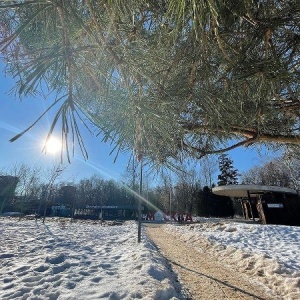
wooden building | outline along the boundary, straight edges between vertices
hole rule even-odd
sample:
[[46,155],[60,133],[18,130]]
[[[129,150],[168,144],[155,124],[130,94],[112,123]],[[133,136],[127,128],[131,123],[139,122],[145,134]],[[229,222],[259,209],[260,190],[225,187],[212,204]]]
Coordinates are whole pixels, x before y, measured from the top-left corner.
[[239,199],[242,206],[243,215],[246,220],[260,220],[262,224],[272,224],[291,225],[300,226],[300,201],[299,196],[295,190],[287,188],[272,186],[250,185],[229,185],[225,186],[219,186],[212,189],[212,192],[218,195]]

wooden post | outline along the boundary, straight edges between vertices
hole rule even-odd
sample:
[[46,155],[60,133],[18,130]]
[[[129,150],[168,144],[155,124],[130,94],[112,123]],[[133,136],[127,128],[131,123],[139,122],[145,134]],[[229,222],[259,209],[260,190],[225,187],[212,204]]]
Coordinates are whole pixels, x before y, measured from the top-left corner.
[[246,219],[246,214],[243,200],[241,199],[240,198],[240,203],[242,207],[242,211],[244,219]]
[[260,216],[260,218],[262,222],[262,224],[267,224],[265,215],[262,202],[261,199],[262,198],[259,198],[257,204],[257,209]]
[[249,205],[250,207],[251,216],[253,221],[255,220],[252,208],[251,204],[251,200],[250,193],[248,190],[247,192]]

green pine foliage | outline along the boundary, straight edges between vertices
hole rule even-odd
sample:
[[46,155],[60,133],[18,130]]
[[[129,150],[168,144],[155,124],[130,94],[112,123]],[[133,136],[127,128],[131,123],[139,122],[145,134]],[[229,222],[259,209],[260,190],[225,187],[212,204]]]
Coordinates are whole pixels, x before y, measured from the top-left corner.
[[235,209],[234,209],[232,200],[228,197],[224,197],[213,194],[209,188],[209,187],[205,186],[202,191],[201,190],[198,194],[198,210],[197,212],[199,216],[206,217],[233,217],[235,213]]
[[239,174],[237,169],[235,169],[233,165],[233,161],[229,158],[227,154],[221,154],[219,157],[219,167],[220,173],[218,176],[218,186],[234,184],[238,184],[238,178]]
[[[55,116],[49,130],[50,135],[56,127],[61,127],[62,138],[70,153],[75,140],[86,157],[87,155],[80,129],[82,123],[116,146],[116,150],[136,151],[138,157],[144,156],[163,165],[172,159],[179,160],[186,156],[198,158],[211,153],[221,153],[236,147],[266,143],[277,146],[283,144],[299,144],[299,133],[300,103],[299,99],[300,61],[300,4],[298,0],[276,1],[230,0],[222,1],[170,0],[162,1],[134,0],[122,1],[100,0],[38,0],[0,1],[0,51],[6,66],[6,72],[17,80],[15,91],[20,96],[53,92],[58,95],[49,106],[49,110],[55,110]],[[33,126],[30,126],[11,140],[17,139]]]

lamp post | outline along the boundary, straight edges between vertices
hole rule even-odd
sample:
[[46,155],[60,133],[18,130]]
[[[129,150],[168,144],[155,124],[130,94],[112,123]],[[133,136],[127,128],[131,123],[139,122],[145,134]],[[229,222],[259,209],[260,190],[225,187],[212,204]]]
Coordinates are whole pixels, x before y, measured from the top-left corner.
[[140,172],[139,189],[139,193],[138,210],[138,243],[142,242],[141,241],[141,234],[142,216],[142,207],[141,203],[142,191],[142,182],[143,178],[142,177],[143,173],[143,169],[142,158],[140,160]]
[[170,182],[169,192],[170,194],[169,199],[169,203],[170,217],[170,222],[172,225],[172,186]]

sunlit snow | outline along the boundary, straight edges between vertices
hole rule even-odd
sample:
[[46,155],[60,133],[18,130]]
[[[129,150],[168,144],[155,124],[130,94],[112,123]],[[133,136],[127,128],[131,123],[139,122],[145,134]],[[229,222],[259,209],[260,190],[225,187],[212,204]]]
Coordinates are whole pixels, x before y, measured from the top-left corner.
[[150,242],[144,238],[143,243],[137,244],[137,227],[135,223],[119,226],[102,226],[93,222],[63,223],[57,220],[47,220],[44,226],[41,221],[27,220],[20,221],[0,218],[0,299],[137,299],[180,299],[180,288],[175,277],[168,268],[165,261]]
[[249,224],[217,219],[202,219],[199,223],[186,226],[174,226],[168,225],[166,230],[178,235],[189,244],[194,246],[200,253],[204,251],[208,252],[224,264],[229,266],[233,269],[242,274],[247,274],[270,289],[282,299],[300,299],[300,227],[277,225],[265,225],[250,223]]
[[[185,299],[181,292],[182,288],[167,262],[148,238],[143,227],[141,244],[137,244],[137,225],[132,221],[119,226],[103,226],[93,221],[64,222],[57,218],[47,219],[44,225],[40,221],[9,218],[0,218],[0,299],[150,299]],[[164,226],[160,229],[168,231],[197,249],[212,254],[224,264],[230,266],[241,273],[249,275],[284,299],[300,299],[300,227],[236,223],[231,221],[207,220],[181,227],[175,224]]]

